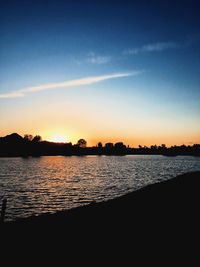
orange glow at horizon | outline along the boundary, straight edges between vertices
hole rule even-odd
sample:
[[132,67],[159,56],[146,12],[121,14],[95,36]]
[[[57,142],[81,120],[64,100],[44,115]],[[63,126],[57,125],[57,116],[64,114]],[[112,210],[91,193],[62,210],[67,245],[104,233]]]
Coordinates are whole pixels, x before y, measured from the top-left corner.
[[80,135],[78,130],[78,132],[73,130],[73,129],[58,127],[53,128],[41,129],[41,131],[38,131],[41,133],[42,139],[42,140],[59,143],[67,143],[71,142],[73,144],[78,143],[76,142],[80,139],[81,133]]
[[69,141],[70,140],[66,140],[65,136],[64,136],[58,134],[54,134],[56,135],[51,135],[53,136],[49,138],[49,141],[59,143],[64,143]]
[[126,145],[128,145],[131,147],[138,147],[138,145],[146,146],[166,144],[168,147],[174,145],[180,145],[184,144],[187,145],[200,144],[200,135],[193,134],[189,137],[179,134],[175,135],[175,134],[170,135],[168,134],[157,134],[159,135],[154,134],[147,136],[144,134],[140,134],[136,133],[131,135],[119,133],[115,134],[109,134],[109,131],[101,135],[94,134],[97,132],[90,133],[84,132],[80,129],[75,130],[63,128],[62,127],[58,128],[57,127],[54,129],[39,129],[36,131],[27,130],[25,131],[19,131],[12,129],[6,132],[2,132],[0,136],[5,136],[14,132],[16,132],[22,136],[27,133],[34,135],[32,136],[39,135],[42,137],[42,140],[47,141],[59,143],[67,143],[71,142],[72,144],[76,144],[79,139],[82,138],[86,140],[88,146],[96,146],[100,141],[104,145],[107,143],[112,142],[110,143],[122,142]]

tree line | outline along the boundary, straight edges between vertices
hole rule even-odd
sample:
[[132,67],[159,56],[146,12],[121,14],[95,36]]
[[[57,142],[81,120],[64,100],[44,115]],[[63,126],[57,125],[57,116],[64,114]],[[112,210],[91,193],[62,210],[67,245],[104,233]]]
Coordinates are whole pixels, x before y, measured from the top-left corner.
[[112,143],[110,142],[103,145],[100,141],[96,146],[90,147],[87,146],[87,141],[84,139],[79,139],[76,144],[68,143],[59,143],[53,142],[43,141],[40,135],[32,136],[34,135],[27,134],[23,137],[16,133],[14,133],[4,137],[0,137],[0,157],[9,157],[18,156],[25,157],[34,156],[36,157],[44,155],[109,155],[127,155],[136,154],[140,155],[144,154],[151,155],[151,154],[156,155],[174,156],[181,155],[185,155],[200,156],[200,144],[196,144],[189,146],[183,145],[179,146],[173,145],[175,146],[168,147],[164,144],[157,146],[158,145],[153,145],[149,147],[140,145],[136,148],[131,147],[127,146],[122,142]]

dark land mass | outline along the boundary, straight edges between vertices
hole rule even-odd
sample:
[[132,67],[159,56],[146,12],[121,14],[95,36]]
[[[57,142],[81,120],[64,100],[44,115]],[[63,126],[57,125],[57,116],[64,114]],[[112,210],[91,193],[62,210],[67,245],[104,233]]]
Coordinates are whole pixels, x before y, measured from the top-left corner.
[[[150,185],[128,194],[115,199],[99,203],[92,203],[89,205],[52,214],[48,214],[22,219],[12,222],[6,222],[0,226],[1,236],[1,244],[9,243],[8,247],[5,245],[8,250],[13,246],[23,252],[28,250],[28,253],[34,255],[35,249],[43,252],[44,247],[49,249],[53,249],[52,254],[56,251],[57,255],[62,252],[66,253],[67,260],[73,256],[74,262],[79,259],[80,253],[84,253],[84,257],[91,260],[94,254],[98,262],[108,256],[111,259],[116,262],[120,259],[126,260],[141,257],[140,261],[144,260],[149,254],[158,261],[161,254],[165,263],[169,259],[174,261],[174,256],[179,259],[183,259],[191,250],[194,255],[198,255],[200,232],[200,172],[193,172],[162,182]],[[55,250],[59,247],[59,251]]]
[[168,147],[164,144],[160,145],[162,146],[153,145],[150,147],[144,146],[140,146],[137,148],[132,148],[123,144],[123,142],[111,143],[106,143],[104,147],[100,141],[97,146],[91,147],[87,147],[87,142],[83,139],[78,140],[77,144],[72,145],[72,143],[59,143],[44,141],[42,141],[40,136],[36,136],[34,137],[30,135],[21,136],[16,133],[3,137],[0,137],[0,157],[21,157],[25,158],[32,157],[60,155],[67,156],[78,155],[76,156],[87,155],[139,155],[143,154],[152,155],[157,155],[174,156],[181,155],[200,156],[200,144],[195,144],[191,146],[187,146],[185,145]]

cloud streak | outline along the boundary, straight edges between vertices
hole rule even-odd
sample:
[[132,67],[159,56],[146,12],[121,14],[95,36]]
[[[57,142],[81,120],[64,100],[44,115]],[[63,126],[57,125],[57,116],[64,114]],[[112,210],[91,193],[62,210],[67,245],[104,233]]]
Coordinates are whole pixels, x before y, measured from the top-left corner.
[[98,76],[87,77],[79,79],[73,80],[69,80],[57,83],[52,83],[44,84],[36,86],[28,87],[17,91],[13,91],[9,93],[1,94],[0,95],[0,99],[7,98],[16,98],[25,96],[27,94],[39,92],[49,90],[55,90],[61,88],[69,88],[78,87],[82,86],[89,85],[112,79],[134,76],[141,74],[144,71],[133,71],[131,72],[115,73],[106,75]]
[[109,56],[96,55],[94,52],[90,52],[88,55],[88,59],[87,57],[86,62],[93,64],[95,64],[100,65],[109,63],[111,61],[111,57]]
[[175,49],[179,47],[179,44],[172,42],[156,42],[158,43],[153,43],[144,45],[140,47],[137,47],[126,50],[124,52],[125,55],[136,55],[142,53],[146,53],[157,52],[171,49]]

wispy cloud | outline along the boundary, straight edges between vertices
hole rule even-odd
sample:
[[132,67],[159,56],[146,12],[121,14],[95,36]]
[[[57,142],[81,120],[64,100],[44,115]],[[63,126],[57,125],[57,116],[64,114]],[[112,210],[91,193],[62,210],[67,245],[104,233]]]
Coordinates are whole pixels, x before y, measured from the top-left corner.
[[26,94],[38,92],[52,89],[55,90],[61,88],[70,88],[83,86],[92,84],[107,80],[118,78],[122,78],[125,77],[138,75],[142,73],[144,71],[134,71],[130,72],[116,73],[106,75],[98,76],[87,77],[79,79],[73,80],[69,80],[57,83],[52,83],[44,84],[36,86],[29,87],[15,91],[9,92],[11,93],[0,94],[0,98],[13,98],[22,97],[26,95]]
[[0,94],[0,98],[12,98],[23,97],[24,95],[24,93],[22,93],[19,91],[15,91],[13,92],[2,94]]
[[175,49],[179,47],[180,45],[174,42],[156,42],[158,43],[153,43],[144,45],[140,47],[136,47],[132,48],[129,49],[124,51],[123,54],[128,55],[136,55],[142,53],[149,52],[157,52],[166,50],[171,49]]
[[102,64],[106,64],[110,62],[111,61],[111,57],[110,56],[106,56],[98,55],[93,52],[90,52],[88,55],[87,60],[86,58],[86,62],[93,64],[101,65]]
[[111,62],[112,57],[107,55],[101,55],[94,52],[90,52],[83,57],[85,58],[73,58],[73,62],[77,65],[89,64],[98,65],[103,65],[107,64]]

